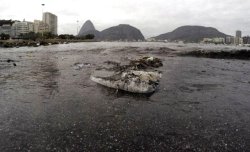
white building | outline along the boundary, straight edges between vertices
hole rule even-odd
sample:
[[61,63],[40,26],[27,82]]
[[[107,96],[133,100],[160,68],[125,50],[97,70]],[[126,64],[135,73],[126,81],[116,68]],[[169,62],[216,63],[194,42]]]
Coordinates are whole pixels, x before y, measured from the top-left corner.
[[235,38],[231,36],[227,36],[226,38],[226,42],[224,43],[229,44],[234,44]]
[[55,35],[57,35],[57,16],[51,13],[47,12],[46,12],[44,13],[43,14],[43,22],[47,24],[48,24],[49,28],[49,32],[50,32]]
[[38,20],[34,20],[34,32],[37,33],[42,33],[49,32],[49,25],[45,23],[42,21]]
[[216,44],[224,44],[225,42],[225,38],[217,37],[219,38],[213,38],[213,42]]
[[152,37],[153,38],[149,38],[145,41],[151,42],[155,42],[156,40],[156,39]]
[[225,38],[220,37],[217,37],[213,38],[204,38],[202,42],[203,43],[209,43],[220,44],[224,44],[225,42]]
[[237,45],[243,44],[242,33],[239,29],[237,32],[236,30],[236,34],[234,44]]
[[30,32],[34,32],[34,24],[31,22],[23,21],[21,22],[17,21],[13,24],[13,28],[14,36],[17,37],[23,34],[26,34]]

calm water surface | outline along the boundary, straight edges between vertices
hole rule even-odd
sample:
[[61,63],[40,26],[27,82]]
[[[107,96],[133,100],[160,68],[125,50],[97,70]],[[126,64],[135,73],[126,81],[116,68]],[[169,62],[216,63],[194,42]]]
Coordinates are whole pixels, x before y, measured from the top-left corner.
[[[249,151],[250,145],[250,62],[242,60],[231,60],[182,57],[176,56],[176,52],[200,48],[221,49],[230,49],[223,46],[206,46],[160,43],[81,43],[30,48],[26,47],[6,49],[0,47],[0,152],[29,151],[112,151]],[[140,95],[121,92],[98,85],[89,79],[92,72],[106,61],[115,61],[125,63],[133,59],[148,55],[162,58],[164,66],[158,69],[164,73],[158,90],[153,95]],[[7,62],[7,58],[14,60],[17,66]],[[77,67],[78,64],[84,64],[81,68]]]

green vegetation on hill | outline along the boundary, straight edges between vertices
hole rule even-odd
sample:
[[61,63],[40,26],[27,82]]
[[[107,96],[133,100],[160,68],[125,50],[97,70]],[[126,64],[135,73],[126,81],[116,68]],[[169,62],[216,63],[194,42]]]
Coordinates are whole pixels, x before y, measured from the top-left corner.
[[216,29],[211,27],[197,26],[182,26],[178,28],[171,32],[163,34],[160,35],[155,37],[156,40],[161,40],[176,41],[193,42],[197,43],[203,40],[203,38],[208,38],[223,37],[223,38],[227,36],[227,35],[221,32]]

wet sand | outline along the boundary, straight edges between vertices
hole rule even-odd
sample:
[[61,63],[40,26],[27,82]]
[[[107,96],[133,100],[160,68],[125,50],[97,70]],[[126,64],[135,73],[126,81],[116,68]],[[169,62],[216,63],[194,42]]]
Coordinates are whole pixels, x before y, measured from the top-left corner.
[[[38,48],[0,48],[0,152],[29,151],[113,151],[249,151],[250,145],[250,61],[235,59],[216,59],[185,56],[178,56],[179,53],[201,49],[214,50],[228,50],[236,48],[221,46],[211,46],[185,45],[162,43],[77,43],[64,45],[42,46]],[[163,72],[159,88],[153,95],[146,95],[132,94],[107,88],[92,82],[89,78],[92,72],[106,61],[111,61],[127,63],[131,60],[142,56],[154,56],[163,60],[163,66],[158,69]],[[8,59],[15,60],[7,63]]]

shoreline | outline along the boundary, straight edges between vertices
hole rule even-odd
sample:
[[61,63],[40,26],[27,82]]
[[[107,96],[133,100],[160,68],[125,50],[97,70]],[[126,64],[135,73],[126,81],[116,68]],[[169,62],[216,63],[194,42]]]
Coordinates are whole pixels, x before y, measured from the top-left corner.
[[23,40],[19,39],[21,40],[0,40],[0,48],[12,48],[17,47],[15,48],[24,47],[33,47],[46,46],[50,45],[65,44],[71,43],[88,42],[98,42],[94,40],[79,40],[63,39],[52,39],[36,40],[37,41],[29,40]]

